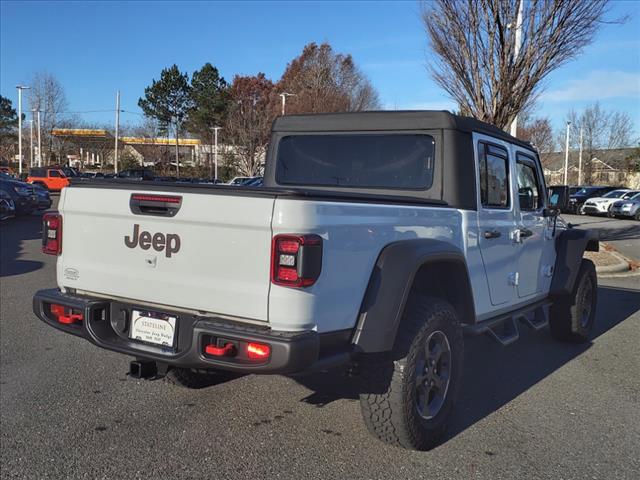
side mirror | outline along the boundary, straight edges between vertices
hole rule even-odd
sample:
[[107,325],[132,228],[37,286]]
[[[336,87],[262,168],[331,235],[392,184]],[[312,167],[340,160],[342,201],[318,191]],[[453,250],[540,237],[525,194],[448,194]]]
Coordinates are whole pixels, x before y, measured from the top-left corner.
[[569,198],[569,186],[555,186],[554,187],[550,187],[548,192],[549,196],[548,201],[548,205],[551,209],[562,210],[566,210],[568,206]]

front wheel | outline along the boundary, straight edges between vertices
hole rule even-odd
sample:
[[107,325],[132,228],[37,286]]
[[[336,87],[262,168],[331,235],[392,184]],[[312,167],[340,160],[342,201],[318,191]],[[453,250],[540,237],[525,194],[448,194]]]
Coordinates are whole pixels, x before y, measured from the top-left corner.
[[594,262],[587,259],[583,259],[577,276],[572,294],[567,296],[556,299],[550,310],[550,328],[552,336],[559,340],[579,343],[587,341],[593,327],[597,302],[597,279]]
[[451,415],[459,387],[463,361],[463,347],[462,332],[455,309],[445,300],[415,295],[409,301],[399,328],[391,356],[363,366],[364,393],[359,396],[364,420],[370,432],[385,443],[409,449],[426,450],[433,448],[445,433],[448,421]]

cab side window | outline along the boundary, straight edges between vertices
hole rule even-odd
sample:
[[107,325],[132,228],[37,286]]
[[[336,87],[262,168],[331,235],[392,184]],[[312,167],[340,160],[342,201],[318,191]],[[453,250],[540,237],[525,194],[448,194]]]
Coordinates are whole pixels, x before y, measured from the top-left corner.
[[49,177],[60,177],[60,173],[56,170],[49,170]]
[[521,211],[535,211],[543,206],[543,199],[542,190],[538,180],[538,175],[535,163],[532,159],[519,153],[517,155],[517,175],[518,197],[519,205]]
[[481,202],[483,207],[492,208],[508,208],[510,204],[509,183],[509,171],[508,154],[506,149],[488,143],[480,142],[478,148],[480,186]]

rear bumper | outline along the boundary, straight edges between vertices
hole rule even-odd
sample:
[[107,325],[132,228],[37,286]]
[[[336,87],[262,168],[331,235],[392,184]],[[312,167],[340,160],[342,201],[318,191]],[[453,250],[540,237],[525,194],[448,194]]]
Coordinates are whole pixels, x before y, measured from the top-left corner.
[[[291,374],[338,365],[349,361],[351,348],[351,330],[321,334],[314,331],[291,332],[275,331],[270,328],[237,322],[217,317],[205,317],[187,313],[162,309],[163,313],[177,316],[177,341],[174,349],[139,342],[128,337],[127,315],[132,307],[142,308],[114,300],[61,293],[58,289],[38,290],[33,299],[33,310],[37,317],[49,325],[64,332],[81,337],[102,348],[173,367],[205,369],[217,369],[248,373],[267,374]],[[268,344],[271,348],[271,355],[266,361],[252,362],[242,358],[214,357],[205,354],[205,345],[219,340],[235,342],[240,347],[248,342]],[[75,324],[60,324],[50,312],[50,304],[63,305],[83,313],[83,321]]]

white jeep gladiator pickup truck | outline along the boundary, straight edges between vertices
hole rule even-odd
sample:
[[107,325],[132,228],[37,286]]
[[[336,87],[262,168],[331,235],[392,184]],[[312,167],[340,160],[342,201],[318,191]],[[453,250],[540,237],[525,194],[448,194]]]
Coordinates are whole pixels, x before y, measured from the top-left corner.
[[38,291],[33,300],[34,314],[52,327],[86,339],[100,347],[135,357],[129,373],[137,378],[162,377],[192,387],[216,372],[229,371],[262,374],[292,374],[346,365],[359,376],[363,417],[371,433],[387,443],[414,449],[431,449],[444,432],[460,385],[463,359],[463,334],[488,333],[505,345],[517,340],[520,322],[538,330],[548,324],[553,337],[565,341],[586,341],[594,321],[597,282],[593,263],[583,258],[584,250],[599,250],[595,233],[556,225],[559,205],[566,202],[566,191],[548,196],[538,156],[531,146],[485,123],[444,112],[378,112],[285,116],[274,121],[262,188],[122,181],[75,181],[60,194],[59,213],[44,216],[43,251],[57,256],[57,289]]

